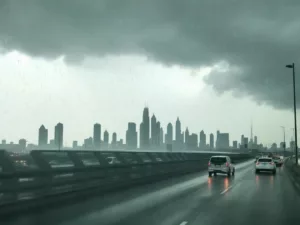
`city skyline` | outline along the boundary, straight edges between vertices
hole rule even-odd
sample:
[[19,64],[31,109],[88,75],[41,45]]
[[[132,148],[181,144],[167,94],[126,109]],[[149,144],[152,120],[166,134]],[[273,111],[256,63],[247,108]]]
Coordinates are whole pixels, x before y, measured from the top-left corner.
[[[199,135],[199,128],[207,133],[213,133],[217,130],[228,132],[233,140],[240,140],[240,134],[244,134],[250,138],[250,122],[253,118],[254,132],[264,144],[271,144],[274,140],[278,141],[284,138],[280,126],[285,126],[287,141],[293,136],[290,128],[294,127],[292,110],[293,100],[293,91],[292,71],[287,69],[286,65],[292,63],[299,64],[298,39],[298,29],[293,29],[293,24],[297,24],[299,3],[295,2],[288,4],[280,3],[281,13],[273,24],[269,16],[277,12],[277,7],[271,7],[263,1],[231,5],[219,0],[218,5],[223,13],[214,14],[216,8],[214,4],[198,2],[185,2],[183,16],[169,19],[169,13],[178,10],[178,5],[170,4],[166,8],[163,1],[140,2],[138,10],[133,2],[120,6],[119,13],[115,14],[115,4],[107,4],[104,11],[100,1],[84,1],[82,5],[84,10],[77,10],[75,3],[65,7],[56,7],[42,1],[37,8],[35,1],[17,4],[7,0],[2,9],[0,52],[1,125],[0,138],[10,140],[16,143],[23,137],[30,142],[37,143],[36,130],[43,123],[49,130],[50,139],[53,134],[53,128],[60,120],[65,125],[64,145],[72,146],[72,141],[91,136],[91,125],[98,121],[102,124],[102,130],[114,131],[124,139],[128,121],[136,122],[138,131],[140,124],[140,110],[146,103],[159,119],[161,128],[166,129],[168,122],[172,122],[174,131],[174,120],[179,116],[182,122],[182,128],[188,126],[191,133],[195,132]],[[300,106],[300,92],[296,91],[298,108]],[[23,5],[27,10],[27,14],[19,13]],[[104,17],[109,23],[96,23]],[[70,27],[70,21],[78,21],[78,17],[82,19],[82,23],[73,22]],[[296,88],[300,83],[300,79],[296,78]]]
[[[173,126],[171,122],[167,123],[166,132],[164,133],[159,121],[153,112],[150,120],[150,111],[148,107],[144,107],[142,115],[142,120],[138,133],[136,123],[132,122],[128,122],[128,127],[126,131],[126,136],[124,141],[122,138],[118,141],[116,132],[110,133],[106,129],[101,133],[102,126],[98,122],[93,125],[93,135],[84,139],[80,146],[81,141],[73,140],[72,147],[76,149],[78,147],[98,149],[104,149],[110,146],[117,146],[117,143],[126,144],[125,148],[130,149],[134,149],[138,148],[145,149],[157,148],[163,149],[169,145],[169,148],[177,150],[188,149],[198,149],[205,150],[234,148],[248,148],[249,144],[256,147],[259,145],[257,136],[253,136],[253,124],[251,121],[251,129],[250,138],[242,134],[240,141],[236,140],[230,140],[230,133],[221,133],[218,129],[215,134],[213,133],[208,134],[202,129],[199,134],[190,132],[187,126],[183,132],[180,119],[178,116]],[[46,148],[50,144],[59,149],[63,148],[64,144],[63,140],[64,136],[64,124],[60,122],[55,125],[53,139],[49,139],[48,130],[43,123],[38,130],[38,140],[37,147]],[[22,138],[19,142],[23,143],[28,140]],[[283,144],[279,142],[280,147]],[[28,143],[33,145],[36,143]],[[275,146],[274,142],[271,146]],[[110,140],[110,135],[112,139]]]

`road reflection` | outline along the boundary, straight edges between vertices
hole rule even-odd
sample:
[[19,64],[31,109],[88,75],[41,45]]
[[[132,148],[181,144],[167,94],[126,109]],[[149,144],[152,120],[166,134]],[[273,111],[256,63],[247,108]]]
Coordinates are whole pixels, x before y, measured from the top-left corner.
[[211,190],[212,186],[212,178],[210,176],[208,179],[208,183],[207,181],[208,185],[208,190]]
[[256,184],[257,185],[259,185],[259,176],[257,174],[255,178]]
[[227,189],[229,186],[229,179],[226,177],[224,180],[224,189]]

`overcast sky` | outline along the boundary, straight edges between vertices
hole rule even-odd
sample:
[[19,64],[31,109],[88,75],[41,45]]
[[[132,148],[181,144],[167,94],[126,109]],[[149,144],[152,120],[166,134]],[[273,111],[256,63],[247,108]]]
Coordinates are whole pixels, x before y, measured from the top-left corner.
[[[0,7],[0,138],[16,141],[20,138],[25,138],[31,142],[37,142],[37,130],[42,123],[49,129],[51,139],[53,137],[55,124],[60,121],[65,125],[65,144],[71,145],[72,140],[81,140],[92,135],[93,123],[98,122],[110,132],[116,131],[119,137],[124,138],[128,121],[141,122],[143,106],[148,105],[151,114],[155,114],[165,128],[168,122],[174,122],[179,115],[183,128],[188,126],[190,131],[199,133],[202,129],[206,132],[229,132],[231,141],[240,139],[241,134],[250,135],[250,121],[253,120],[255,133],[264,144],[282,141],[282,132],[280,126],[286,126],[287,140],[291,139],[293,126],[292,101],[292,71],[285,68],[286,64],[294,62],[300,67],[300,2],[296,0],[185,0],[33,0],[0,0]],[[297,75],[297,90],[300,83]],[[300,94],[298,94],[298,103],[300,107]]]

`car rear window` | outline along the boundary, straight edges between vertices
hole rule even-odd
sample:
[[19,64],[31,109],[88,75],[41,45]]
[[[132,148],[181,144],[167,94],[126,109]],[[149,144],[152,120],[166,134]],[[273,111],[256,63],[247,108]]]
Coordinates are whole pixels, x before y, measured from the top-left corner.
[[226,161],[227,161],[225,157],[212,157],[210,161],[212,161],[210,162],[214,164],[215,163],[226,163]]
[[260,159],[257,161],[262,162],[271,162],[273,160],[271,159]]

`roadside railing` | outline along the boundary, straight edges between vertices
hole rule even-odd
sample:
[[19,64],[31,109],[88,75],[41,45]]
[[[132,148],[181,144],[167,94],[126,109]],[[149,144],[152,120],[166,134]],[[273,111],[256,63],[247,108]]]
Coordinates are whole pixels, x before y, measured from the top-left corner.
[[[68,151],[36,150],[32,151],[27,155],[14,155],[0,149],[0,209],[17,208],[23,205],[25,208],[31,204],[37,205],[46,203],[49,199],[60,198],[69,194],[82,192],[88,190],[104,191],[119,187],[131,186],[135,184],[142,183],[152,182],[166,178],[178,176],[182,174],[200,171],[206,169],[209,158],[213,155],[217,155],[219,153],[212,153],[200,152],[196,153],[186,152],[139,152],[137,151],[127,152],[89,151]],[[232,153],[222,153],[222,155],[228,155],[237,163],[252,158],[250,154]]]

